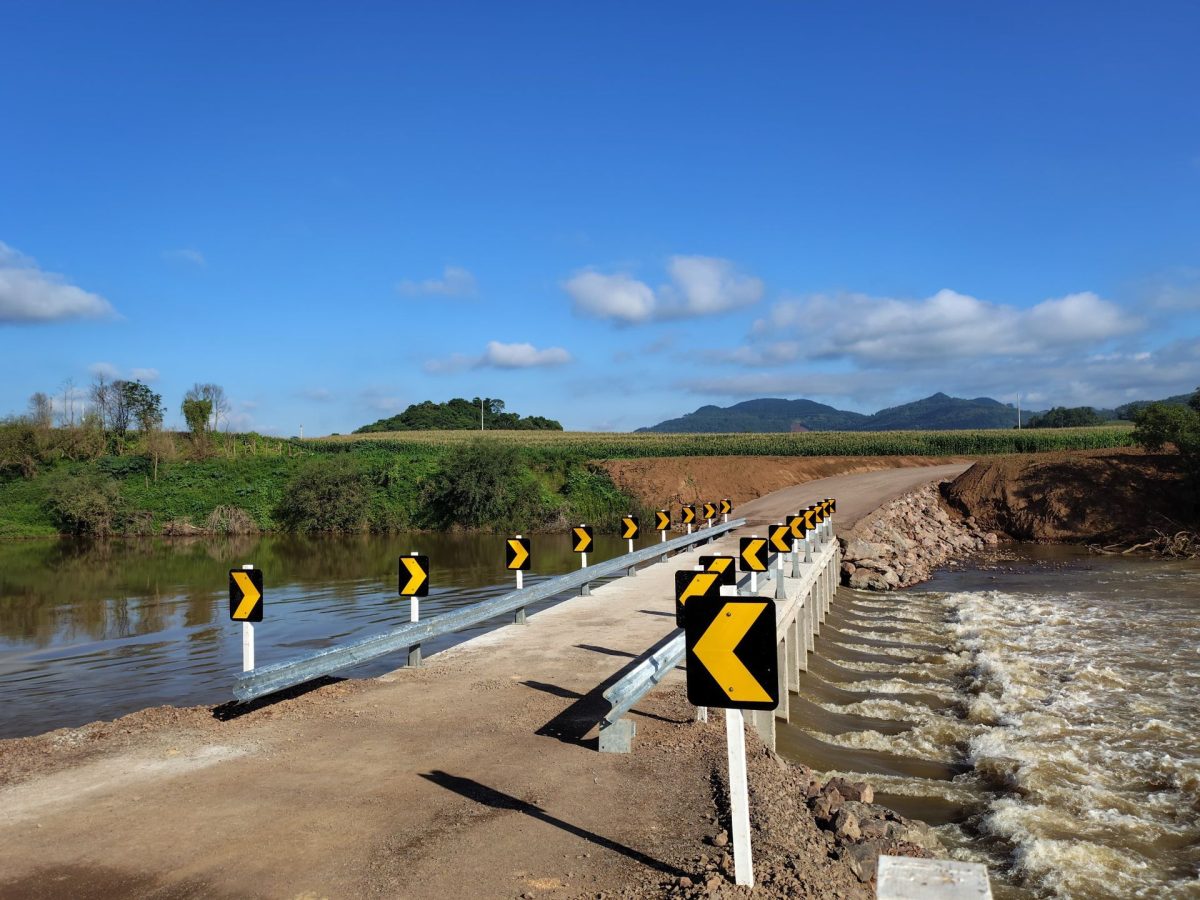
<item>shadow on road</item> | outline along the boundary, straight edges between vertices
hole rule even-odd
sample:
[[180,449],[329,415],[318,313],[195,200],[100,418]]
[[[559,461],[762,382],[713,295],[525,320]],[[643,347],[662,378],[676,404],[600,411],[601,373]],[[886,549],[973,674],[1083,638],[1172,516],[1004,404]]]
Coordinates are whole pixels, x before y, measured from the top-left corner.
[[625,856],[640,864],[674,877],[685,876],[686,872],[618,842],[607,838],[551,815],[538,806],[482,784],[472,779],[452,775],[443,771],[436,770],[428,773],[421,773],[421,777],[470,800],[495,809],[514,811],[558,828],[591,843]]

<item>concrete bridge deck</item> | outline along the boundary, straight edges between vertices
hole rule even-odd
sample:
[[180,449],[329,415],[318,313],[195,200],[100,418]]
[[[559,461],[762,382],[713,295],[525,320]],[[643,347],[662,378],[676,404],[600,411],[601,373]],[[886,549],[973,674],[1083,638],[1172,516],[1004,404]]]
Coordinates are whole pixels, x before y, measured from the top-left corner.
[[[638,743],[630,756],[596,753],[596,724],[607,708],[599,695],[625,665],[673,631],[673,572],[712,552],[737,553],[735,536],[672,559],[531,616],[527,626],[508,626],[430,658],[424,669],[401,669],[378,680],[337,682],[226,720],[206,708],[151,710],[119,720],[0,745],[0,874],[0,897],[342,897],[577,896],[686,874],[673,863],[694,853],[711,829],[707,774],[693,758],[670,752],[682,729],[723,729],[723,722],[695,725],[675,695],[658,691],[637,708]],[[949,466],[824,479],[783,492],[788,511],[827,496],[839,497],[839,524],[858,517],[906,488],[948,474]]]

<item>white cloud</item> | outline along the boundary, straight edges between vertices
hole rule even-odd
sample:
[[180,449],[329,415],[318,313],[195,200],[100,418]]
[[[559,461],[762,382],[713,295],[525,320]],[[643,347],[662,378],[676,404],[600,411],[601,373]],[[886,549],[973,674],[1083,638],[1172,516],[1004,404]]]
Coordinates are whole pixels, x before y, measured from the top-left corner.
[[160,372],[155,368],[133,368],[130,375],[136,380],[148,384],[156,382],[160,377]]
[[457,353],[442,359],[429,360],[423,366],[425,371],[432,374],[450,374],[470,369],[486,368],[513,369],[560,366],[572,361],[571,353],[560,347],[539,349],[530,343],[505,343],[497,341],[489,341],[484,352],[475,356]]
[[751,336],[779,341],[792,337],[803,341],[806,355],[811,358],[847,358],[863,365],[906,364],[932,359],[982,359],[1002,357],[1024,358],[1047,353],[1060,353],[1064,348],[1104,342],[1140,330],[1144,324],[1114,304],[1089,292],[1049,299],[1027,309],[989,302],[950,290],[942,290],[923,300],[904,300],[858,294],[820,295],[779,303],[752,327]]
[[421,281],[404,280],[395,284],[395,290],[402,296],[414,297],[418,296],[471,297],[477,294],[477,285],[475,277],[465,268],[454,266],[446,266],[440,279],[428,279]]
[[673,256],[668,263],[668,272],[674,284],[660,288],[661,307],[660,318],[677,318],[710,315],[753,304],[762,298],[764,287],[760,279],[738,273],[730,261],[718,258],[698,256]]
[[25,256],[6,244],[0,241],[0,324],[48,322],[80,318],[100,318],[115,315],[112,306],[103,297],[67,283],[63,276],[41,270],[31,258]]
[[653,320],[688,318],[717,314],[755,303],[763,296],[762,280],[738,272],[731,261],[714,257],[675,255],[668,260],[667,269],[671,282],[654,290],[648,284],[625,273],[605,274],[592,270],[581,271],[563,283],[563,288],[572,297],[576,312],[593,317],[611,319],[628,324]]
[[1200,268],[1182,267],[1170,271],[1163,276],[1146,282],[1142,291],[1151,307],[1169,312],[1200,310]]
[[585,271],[576,275],[563,284],[564,288],[573,298],[576,311],[599,318],[610,318],[629,323],[641,322],[650,318],[655,311],[656,299],[653,290],[647,285],[625,274],[606,275],[592,271]]
[[88,372],[94,376],[101,377],[110,381],[119,377],[119,369],[114,365],[108,362],[95,362],[88,367]]
[[539,350],[529,343],[514,343],[508,344],[490,340],[480,365],[498,368],[526,368],[563,365],[571,361],[571,355],[562,347],[553,347]]
[[180,263],[202,268],[208,264],[203,254],[199,250],[192,248],[179,248],[163,251],[162,258],[167,261],[174,263]]

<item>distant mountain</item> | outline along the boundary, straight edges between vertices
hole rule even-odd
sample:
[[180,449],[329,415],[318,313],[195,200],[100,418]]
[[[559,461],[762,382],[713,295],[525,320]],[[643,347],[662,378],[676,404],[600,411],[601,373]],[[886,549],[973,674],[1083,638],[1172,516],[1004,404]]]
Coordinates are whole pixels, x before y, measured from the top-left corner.
[[726,408],[709,405],[681,417],[637,430],[651,432],[778,432],[832,430],[859,431],[904,430],[939,430],[1016,427],[1016,408],[990,398],[960,399],[937,393],[924,399],[882,410],[872,415],[845,411],[809,400],[762,399],[745,401]]
[[742,433],[749,432],[787,432],[795,430],[860,430],[868,417],[859,413],[844,411],[806,399],[791,400],[770,398],[745,401],[726,408],[708,405],[684,416],[637,430],[644,432],[688,433],[721,432]]

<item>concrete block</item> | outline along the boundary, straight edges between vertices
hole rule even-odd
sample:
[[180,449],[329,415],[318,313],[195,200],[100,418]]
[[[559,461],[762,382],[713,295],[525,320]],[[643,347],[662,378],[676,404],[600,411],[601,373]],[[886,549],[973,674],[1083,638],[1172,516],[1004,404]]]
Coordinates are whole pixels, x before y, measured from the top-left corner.
[[981,864],[939,859],[923,859],[882,855],[878,859],[876,900],[991,900],[992,896],[986,868]]

